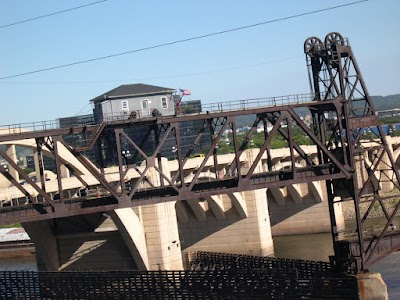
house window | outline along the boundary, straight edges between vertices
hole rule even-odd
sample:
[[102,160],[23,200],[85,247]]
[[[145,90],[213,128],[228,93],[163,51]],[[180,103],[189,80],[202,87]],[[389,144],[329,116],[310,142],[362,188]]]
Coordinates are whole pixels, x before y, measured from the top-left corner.
[[143,110],[148,109],[148,100],[146,99],[147,100],[142,100],[142,109],[145,109]]
[[121,101],[121,104],[122,112],[125,114],[129,112],[129,108],[128,101],[124,100],[125,101]]
[[167,109],[168,107],[167,97],[161,97],[161,106],[163,109]]

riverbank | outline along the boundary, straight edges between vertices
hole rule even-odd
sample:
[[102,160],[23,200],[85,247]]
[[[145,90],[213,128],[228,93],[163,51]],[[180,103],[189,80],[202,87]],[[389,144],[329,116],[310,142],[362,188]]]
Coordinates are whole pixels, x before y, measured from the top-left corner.
[[35,257],[36,252],[33,243],[23,243],[25,244],[17,243],[9,243],[7,244],[0,244],[0,259],[16,258],[27,257]]
[[[342,202],[342,209],[344,220],[347,221],[355,220],[355,216],[354,203],[351,201],[347,202]],[[369,219],[382,218],[386,218],[386,217],[382,209],[378,203],[373,207],[369,214]],[[397,203],[397,200],[392,200],[394,201],[387,202],[387,212],[388,212],[390,216],[393,212]],[[369,203],[365,203],[360,205],[361,215],[363,215],[367,210],[370,204]],[[396,217],[400,217],[400,211],[398,211],[397,210]]]
[[23,228],[2,228],[0,231],[0,258],[11,258],[26,257],[35,256],[35,248],[33,243],[30,239],[29,235],[27,234]]

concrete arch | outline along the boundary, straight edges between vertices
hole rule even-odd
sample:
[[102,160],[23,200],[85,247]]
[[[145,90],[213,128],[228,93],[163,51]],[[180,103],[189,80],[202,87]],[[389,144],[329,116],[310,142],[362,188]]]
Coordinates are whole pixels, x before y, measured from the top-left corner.
[[303,203],[303,192],[300,184],[295,184],[287,186],[288,193],[290,194],[292,199],[295,204],[299,204]]
[[243,197],[243,193],[237,192],[233,192],[235,193],[228,194],[228,196],[231,200],[234,206],[240,217],[244,218],[249,216],[248,215],[247,206],[244,198]]
[[223,202],[220,196],[221,195],[213,195],[205,199],[209,202],[208,203],[209,207],[213,213],[217,220],[221,220],[225,219],[225,214]]
[[[205,199],[193,200],[195,199],[188,199],[186,200],[188,204],[192,210],[198,221],[205,221],[207,217],[206,218],[206,213],[207,207],[205,202],[207,202],[208,206],[208,207],[212,212],[216,218],[217,220],[221,220],[225,219],[225,214],[223,204],[223,202],[220,196],[214,195],[210,196]],[[183,216],[182,214],[184,221],[185,219],[184,215],[188,215],[185,211],[185,213]]]
[[143,226],[135,212],[130,208],[125,208],[121,209],[117,209],[109,213],[114,223],[117,227],[135,262],[139,270],[149,270],[149,260],[145,236],[145,231]]
[[[57,146],[58,148],[59,154],[62,160],[66,161],[73,169],[79,172],[78,174],[81,175],[86,175],[90,174],[88,171],[63,144],[59,142],[57,142]],[[36,149],[36,141],[33,139],[27,139],[25,140],[19,140],[4,142],[0,143],[1,145],[12,146],[12,145],[24,147],[32,149],[35,151]],[[44,148],[43,149],[44,154],[50,157],[53,157],[53,155],[48,149]]]
[[189,217],[187,211],[184,206],[183,201],[177,201],[175,205],[176,215],[177,213],[177,218],[180,222],[185,223],[186,223],[189,221]]
[[[286,187],[289,193],[295,204],[300,204],[304,202],[303,200],[305,193],[304,189],[302,188],[302,184],[294,184]],[[322,193],[323,195],[322,189],[318,180],[307,184],[308,189],[311,193],[316,202],[322,202],[323,198]],[[285,198],[280,188],[269,188],[274,197],[278,205],[285,205]],[[274,170],[280,170],[285,168],[291,165],[291,162],[283,162]],[[295,163],[295,167],[302,167],[302,165],[298,163]]]
[[308,184],[308,186],[310,191],[314,198],[316,202],[323,202],[323,192],[321,186],[321,182],[319,181],[315,181]]
[[187,199],[186,201],[192,210],[198,221],[205,221],[206,219],[206,213],[204,203],[201,202],[203,201],[192,199]]
[[395,162],[397,166],[400,166],[400,147],[394,151],[393,152],[393,157]]
[[[221,220],[225,219],[225,208],[223,202],[223,200],[220,195],[214,195],[203,199],[197,200],[191,199],[187,199],[186,201],[192,210],[198,221],[206,221],[206,211],[207,209],[205,201],[207,201],[208,207],[213,213],[217,220]],[[235,193],[228,195],[239,216],[243,217],[247,217],[247,208],[244,200],[241,193]],[[177,207],[177,214],[184,222],[188,222],[188,216],[183,205],[179,204],[178,203]],[[210,179],[215,179],[215,174],[211,172],[202,173],[202,177],[198,178],[199,181],[206,181]],[[210,176],[205,176],[206,173]]]
[[[304,192],[301,186],[301,184],[294,184],[286,187],[288,192],[290,195],[292,199],[295,204],[299,204],[303,203]],[[278,171],[282,169],[284,169],[291,166],[291,162],[287,161],[285,162],[281,162],[279,166],[276,169],[276,171]],[[297,163],[295,163],[295,167],[302,168],[300,167],[304,167],[301,164]]]
[[286,202],[284,197],[280,188],[272,187],[270,188],[268,188],[266,192],[270,191],[274,198],[276,202],[279,206],[284,206]]

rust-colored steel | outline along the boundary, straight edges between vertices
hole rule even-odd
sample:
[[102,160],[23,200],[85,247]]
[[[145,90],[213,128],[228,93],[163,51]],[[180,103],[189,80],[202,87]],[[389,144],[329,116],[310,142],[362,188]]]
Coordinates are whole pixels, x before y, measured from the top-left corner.
[[[400,249],[400,242],[394,242],[398,237],[398,233],[393,232],[393,220],[400,206],[399,193],[399,186],[400,174],[382,129],[378,124],[374,107],[354,55],[348,41],[336,32],[331,32],[326,37],[323,44],[320,39],[313,37],[307,39],[304,45],[305,52],[309,69],[310,85],[317,96],[318,104],[342,96],[342,105],[338,107],[339,120],[328,116],[323,112],[315,112],[315,118],[321,122],[313,128],[316,135],[323,136],[328,127],[332,128],[330,138],[324,138],[326,148],[331,151],[342,152],[343,167],[347,170],[350,177],[340,182],[333,180],[327,180],[327,185],[331,214],[332,235],[334,244],[335,255],[332,261],[338,269],[350,269],[354,272],[364,272],[374,263],[390,253]],[[357,227],[351,239],[342,239],[337,231],[335,220],[334,204],[337,200],[334,195],[342,188],[346,188],[354,207]],[[372,207],[380,209],[386,217],[386,222],[383,227],[367,233],[365,229],[366,220],[371,217]],[[388,191],[381,189],[379,180],[389,182],[392,188]],[[323,162],[327,157],[323,155],[318,158]],[[367,174],[367,178],[361,180],[363,172]],[[387,196],[381,196],[386,192]]]
[[[93,138],[89,137],[85,145],[81,143],[68,143],[64,137],[72,132],[82,133],[82,130],[68,131],[49,131],[46,138],[42,132],[37,133],[40,139],[45,138],[50,142],[38,144],[38,150],[46,146],[56,160],[56,165],[62,164],[66,165],[66,161],[61,158],[55,142],[59,141],[88,171],[98,181],[97,185],[89,186],[80,172],[69,166],[87,191],[85,195],[73,190],[70,197],[66,191],[54,199],[46,190],[46,180],[41,188],[33,182],[29,182],[41,195],[38,206],[53,207],[53,211],[46,209],[38,210],[24,198],[12,200],[12,205],[0,208],[0,223],[22,222],[67,216],[103,211],[107,209],[171,201],[184,200],[190,198],[205,198],[212,195],[268,187],[282,187],[290,184],[320,180],[348,177],[347,171],[340,163],[308,128],[294,110],[307,107],[315,107],[314,95],[309,95],[309,101],[273,107],[263,107],[239,111],[226,111],[186,116],[153,118],[135,122],[134,128],[141,128],[159,132],[159,138],[152,152],[144,148],[145,142],[131,139],[129,131],[132,127],[132,121],[110,123],[102,126],[101,134],[96,139],[111,133],[115,137],[114,152],[117,158],[116,163],[120,174],[116,181],[111,181],[101,169],[81,151],[90,149],[89,145],[94,149]],[[261,160],[267,155],[267,160],[271,161],[271,154],[266,154],[272,140],[278,136],[286,141],[287,145],[305,162],[302,166],[293,165],[284,170],[276,171],[254,172],[258,164],[262,164]],[[179,124],[196,121],[204,124],[195,135],[187,153],[182,153],[180,146],[175,156],[179,166],[171,178],[168,170],[162,165],[166,162],[158,159],[163,146],[172,139],[174,145],[181,145],[181,137],[179,133]],[[201,180],[208,161],[213,159],[218,151],[217,144],[222,143],[225,130],[232,131],[232,150],[235,154],[225,174],[216,175],[205,183]],[[302,128],[304,134],[317,144],[330,160],[320,165],[314,163],[286,131],[287,124]],[[185,170],[189,163],[189,159],[205,131],[211,125],[214,129],[213,138],[208,151],[203,157],[199,167],[193,171],[193,178],[188,182],[184,182]],[[258,126],[271,121],[274,127],[265,131],[265,139],[253,161],[249,162],[248,168],[244,171],[241,161]],[[237,116],[246,115],[255,115],[255,122],[242,142],[237,133]],[[144,168],[132,163],[125,163],[121,156],[122,143],[131,145],[137,159],[143,159]],[[114,197],[114,201],[103,201],[94,197],[94,190],[103,190],[102,197]],[[164,181],[164,185],[154,183],[149,175],[151,169],[154,169],[159,181]],[[130,170],[137,172],[138,176],[133,180],[123,181]],[[333,110],[339,100],[334,99],[322,105]],[[35,138],[35,132],[20,135],[20,139]],[[25,197],[39,198],[30,194],[24,186],[20,186]],[[62,187],[61,175],[57,171],[57,184]],[[31,180],[17,167],[17,172],[28,181]],[[12,164],[12,159],[3,151],[1,154]],[[0,136],[0,141],[9,141],[8,136]],[[99,132],[99,126],[93,126],[91,132]],[[151,134],[145,134],[144,139],[151,140]],[[13,135],[13,141],[18,138]],[[129,190],[125,185],[129,183]]]
[[[384,175],[395,188],[399,190],[399,173],[382,130],[377,124],[375,112],[354,56],[348,42],[337,33],[330,33],[323,42],[318,38],[313,37],[306,40],[304,47],[308,64],[312,94],[268,98],[266,103],[259,99],[249,99],[233,103],[218,103],[217,109],[190,115],[164,116],[103,122],[96,125],[37,131],[10,130],[10,134],[0,135],[0,142],[11,143],[15,140],[30,139],[36,140],[38,154],[49,152],[54,159],[57,178],[55,192],[44,178],[43,155],[39,155],[39,168],[41,181],[37,184],[18,166],[7,152],[0,149],[0,154],[28,185],[21,184],[1,165],[0,170],[21,195],[12,199],[1,199],[0,224],[34,221],[100,212],[119,208],[190,199],[201,199],[215,195],[326,180],[335,253],[331,263],[337,268],[358,272],[366,271],[370,265],[400,246],[396,243],[388,250],[388,239],[394,240],[398,235],[389,232],[390,225],[399,207],[399,199],[393,211],[387,208],[387,195],[383,195],[375,176],[378,172]],[[337,229],[334,205],[337,201],[345,201],[335,197],[341,189],[346,189],[356,214],[357,230],[348,242]],[[363,228],[371,210],[379,203],[388,221],[381,231],[372,238],[363,234]],[[61,169],[64,165],[82,185],[68,189],[62,179]],[[197,158],[200,162],[194,167],[190,158],[196,153],[198,146],[206,136],[209,141],[209,148]],[[315,150],[317,159],[313,158],[296,139],[295,131],[306,138]],[[253,120],[252,125],[243,134],[239,132],[238,118],[245,115]],[[288,149],[289,155],[286,159],[273,149],[276,142]],[[61,154],[61,148],[84,168],[86,173],[71,163]],[[201,124],[189,134],[184,124]],[[360,182],[360,171],[364,167],[368,175],[365,181]],[[307,123],[303,117],[304,111],[308,111],[312,116],[311,123]],[[173,158],[163,157],[165,149],[173,149]],[[366,137],[365,127],[372,128],[374,139]],[[273,161],[281,161],[283,168],[275,171]],[[366,202],[368,206],[365,213],[361,212],[361,202]],[[231,155],[222,156],[223,147],[230,150]],[[364,157],[364,166],[357,165],[357,160]],[[225,158],[223,170],[218,166]],[[258,128],[263,134],[257,135]],[[252,141],[257,137],[257,145]]]

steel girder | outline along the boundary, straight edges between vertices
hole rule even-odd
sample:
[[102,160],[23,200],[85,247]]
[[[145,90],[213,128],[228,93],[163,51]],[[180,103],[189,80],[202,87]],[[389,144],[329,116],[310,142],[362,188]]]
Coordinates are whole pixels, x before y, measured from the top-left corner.
[[[307,125],[297,111],[302,109],[327,111],[332,114],[338,114],[342,101],[338,98],[320,104],[312,101],[305,104],[296,104],[277,107],[266,107],[241,111],[231,111],[183,116],[159,117],[146,120],[128,121],[101,125],[101,134],[95,125],[91,131],[97,135],[98,143],[93,143],[92,135],[88,135],[87,140],[71,139],[67,142],[70,132],[48,132],[46,137],[43,132],[24,134],[21,138],[36,138],[37,153],[44,153],[43,147],[54,159],[57,178],[57,188],[49,192],[46,188],[50,183],[42,180],[40,184],[33,182],[5,151],[0,150],[0,154],[29,185],[20,185],[7,170],[0,170],[22,194],[19,198],[3,201],[3,206],[0,210],[0,223],[7,223],[31,221],[104,211],[117,208],[180,200],[206,198],[212,195],[250,190],[259,188],[282,187],[290,184],[339,178],[351,178],[347,168],[330,150],[322,140]],[[107,144],[108,149],[115,155],[107,164],[118,167],[117,178],[111,179],[107,167],[84,154],[91,150],[104,147],[102,140],[112,137],[113,144]],[[313,161],[293,137],[294,128],[307,138],[326,158],[323,164]],[[271,145],[278,137],[289,150],[291,156],[284,169],[275,171],[271,161],[281,160],[271,149]],[[196,159],[201,161],[192,172],[189,180],[186,174],[190,168],[191,159],[203,135],[211,139],[209,146],[202,157]],[[186,122],[199,122],[203,125],[191,136],[191,142],[184,153],[182,145],[183,133],[181,125]],[[64,187],[60,169],[63,165],[68,167],[81,184],[77,187],[69,190]],[[254,119],[252,126],[244,133],[238,133],[237,119],[244,115]],[[59,151],[60,146],[86,168],[86,175],[79,172],[72,163],[67,161]],[[219,161],[223,156],[220,151],[226,140],[229,131],[231,159],[222,166]],[[176,160],[168,160],[162,155],[162,148],[167,145],[177,145]],[[257,149],[252,143],[257,134],[257,129],[263,131],[258,136]],[[131,158],[124,157],[123,151],[127,146],[130,150]],[[253,154],[252,158],[245,157],[247,148],[252,148]],[[0,141],[10,141],[9,137],[0,135]],[[135,160],[143,161],[141,167],[131,160],[133,156]],[[139,137],[135,136],[134,131],[147,132]],[[175,162],[178,166],[171,171],[168,166]],[[150,140],[155,147],[145,147]],[[43,165],[43,155],[39,155],[40,165]],[[89,185],[90,177],[94,178],[96,182]],[[83,131],[75,130],[79,136]]]
[[[400,249],[399,233],[393,230],[393,221],[398,211],[400,204],[399,197],[399,172],[382,128],[378,125],[377,116],[358,65],[349,43],[339,33],[333,32],[327,35],[324,42],[315,36],[307,39],[304,46],[309,71],[311,88],[316,94],[316,101],[322,103],[341,96],[343,100],[339,120],[317,111],[314,115],[314,131],[316,135],[323,136],[328,128],[332,128],[331,138],[321,138],[327,141],[326,146],[335,144],[342,149],[343,163],[351,174],[351,178],[344,181],[328,180],[327,185],[331,214],[332,235],[334,244],[335,255],[332,260],[338,269],[359,272],[367,271],[370,266],[390,253]],[[339,190],[346,188],[349,196],[346,200],[353,202],[356,221],[356,228],[352,236],[342,234],[337,231],[335,221],[334,203],[345,200],[335,197]],[[384,226],[367,232],[366,227],[367,220],[372,217],[372,210],[381,210],[386,219]],[[381,188],[384,182],[390,187],[385,189]],[[322,162],[327,158],[323,156],[318,158]]]

